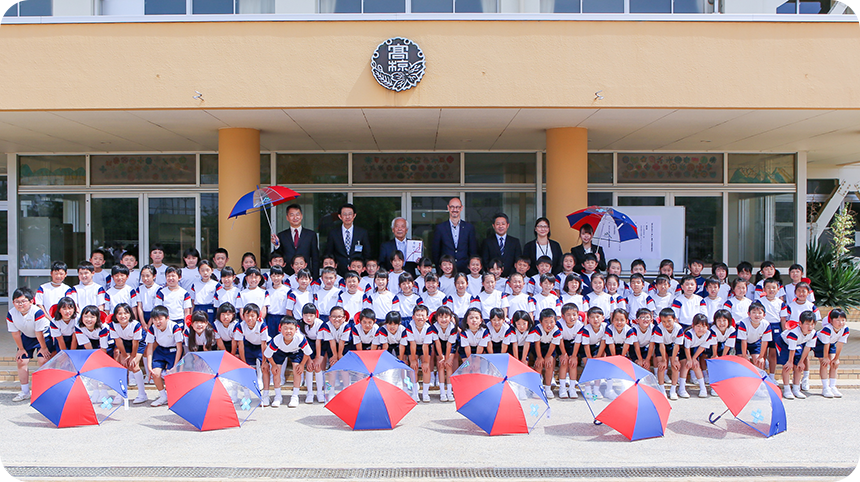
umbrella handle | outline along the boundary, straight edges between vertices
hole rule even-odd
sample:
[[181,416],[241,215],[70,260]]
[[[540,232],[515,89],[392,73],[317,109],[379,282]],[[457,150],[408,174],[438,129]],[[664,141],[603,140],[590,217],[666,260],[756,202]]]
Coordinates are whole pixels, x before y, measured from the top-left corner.
[[603,424],[603,423],[595,419],[594,418],[593,423],[594,425],[599,426]]
[[709,416],[709,421],[711,424],[715,424],[724,414],[728,412],[728,409],[727,408],[724,412],[715,418],[713,418],[714,414],[714,412],[711,412]]

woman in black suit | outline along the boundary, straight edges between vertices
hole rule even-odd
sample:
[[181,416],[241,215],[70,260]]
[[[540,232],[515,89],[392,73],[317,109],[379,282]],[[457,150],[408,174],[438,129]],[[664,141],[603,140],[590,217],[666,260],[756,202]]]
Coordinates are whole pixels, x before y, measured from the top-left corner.
[[531,266],[528,274],[532,276],[537,273],[536,264],[537,259],[543,256],[549,256],[552,260],[552,274],[561,273],[563,252],[559,243],[549,238],[550,234],[550,224],[548,218],[542,217],[536,220],[534,232],[537,238],[526,243],[523,249],[523,254],[531,260]]
[[598,259],[597,271],[604,272],[607,268],[605,255],[601,247],[592,245],[593,233],[593,227],[589,224],[584,224],[580,230],[580,236],[582,243],[570,249],[576,261],[574,271],[581,274],[583,269],[582,264],[587,253],[595,253]]

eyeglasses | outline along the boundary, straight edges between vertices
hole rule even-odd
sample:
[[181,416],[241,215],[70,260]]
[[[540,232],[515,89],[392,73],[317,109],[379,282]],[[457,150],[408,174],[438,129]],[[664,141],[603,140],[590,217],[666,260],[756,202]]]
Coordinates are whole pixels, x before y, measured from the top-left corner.
[[448,209],[453,210],[461,210],[462,208],[462,206],[450,205],[448,205]]
[[31,302],[29,301],[31,300],[25,299],[21,300],[13,300],[14,305],[21,306],[22,306]]

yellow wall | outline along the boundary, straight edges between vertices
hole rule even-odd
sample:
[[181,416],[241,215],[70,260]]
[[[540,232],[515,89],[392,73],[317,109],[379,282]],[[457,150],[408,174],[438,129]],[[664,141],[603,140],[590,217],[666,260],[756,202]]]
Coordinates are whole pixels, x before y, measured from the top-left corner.
[[[853,87],[860,75],[860,31],[855,23],[603,22],[577,21],[415,21],[367,22],[226,22],[4,25],[0,29],[0,64],[4,66],[0,102],[0,110],[187,108],[352,107],[470,107],[474,106],[579,107],[860,108],[860,90]],[[427,57],[427,73],[418,88],[397,95],[377,85],[369,71],[370,56],[378,43],[391,36],[406,36],[420,44]],[[205,103],[192,99],[195,89],[205,93]],[[595,102],[594,91],[603,90],[604,100]]]
[[255,129],[241,128],[225,128],[219,130],[219,213],[218,217],[219,235],[219,246],[226,248],[233,258],[230,265],[238,270],[241,265],[242,253],[246,251],[252,252],[260,259],[260,213],[239,216],[233,219],[227,218],[237,200],[247,193],[256,189],[259,183],[260,161],[260,131]]
[[546,212],[551,228],[551,238],[559,242],[564,252],[580,243],[578,232],[570,228],[566,217],[569,213],[588,207],[587,198],[587,153],[588,131],[584,128],[568,127],[548,129],[546,135]]

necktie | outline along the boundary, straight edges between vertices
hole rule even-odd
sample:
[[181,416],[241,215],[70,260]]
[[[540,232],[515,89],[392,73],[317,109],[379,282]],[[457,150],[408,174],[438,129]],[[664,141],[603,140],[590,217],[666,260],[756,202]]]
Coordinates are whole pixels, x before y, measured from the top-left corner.
[[299,243],[299,233],[297,229],[295,229],[294,232],[294,247],[297,248]]
[[347,230],[345,234],[345,242],[346,252],[348,256],[350,252],[351,242],[351,235],[349,230]]
[[499,238],[499,244],[500,252],[501,256],[504,256],[504,238],[500,237]]

